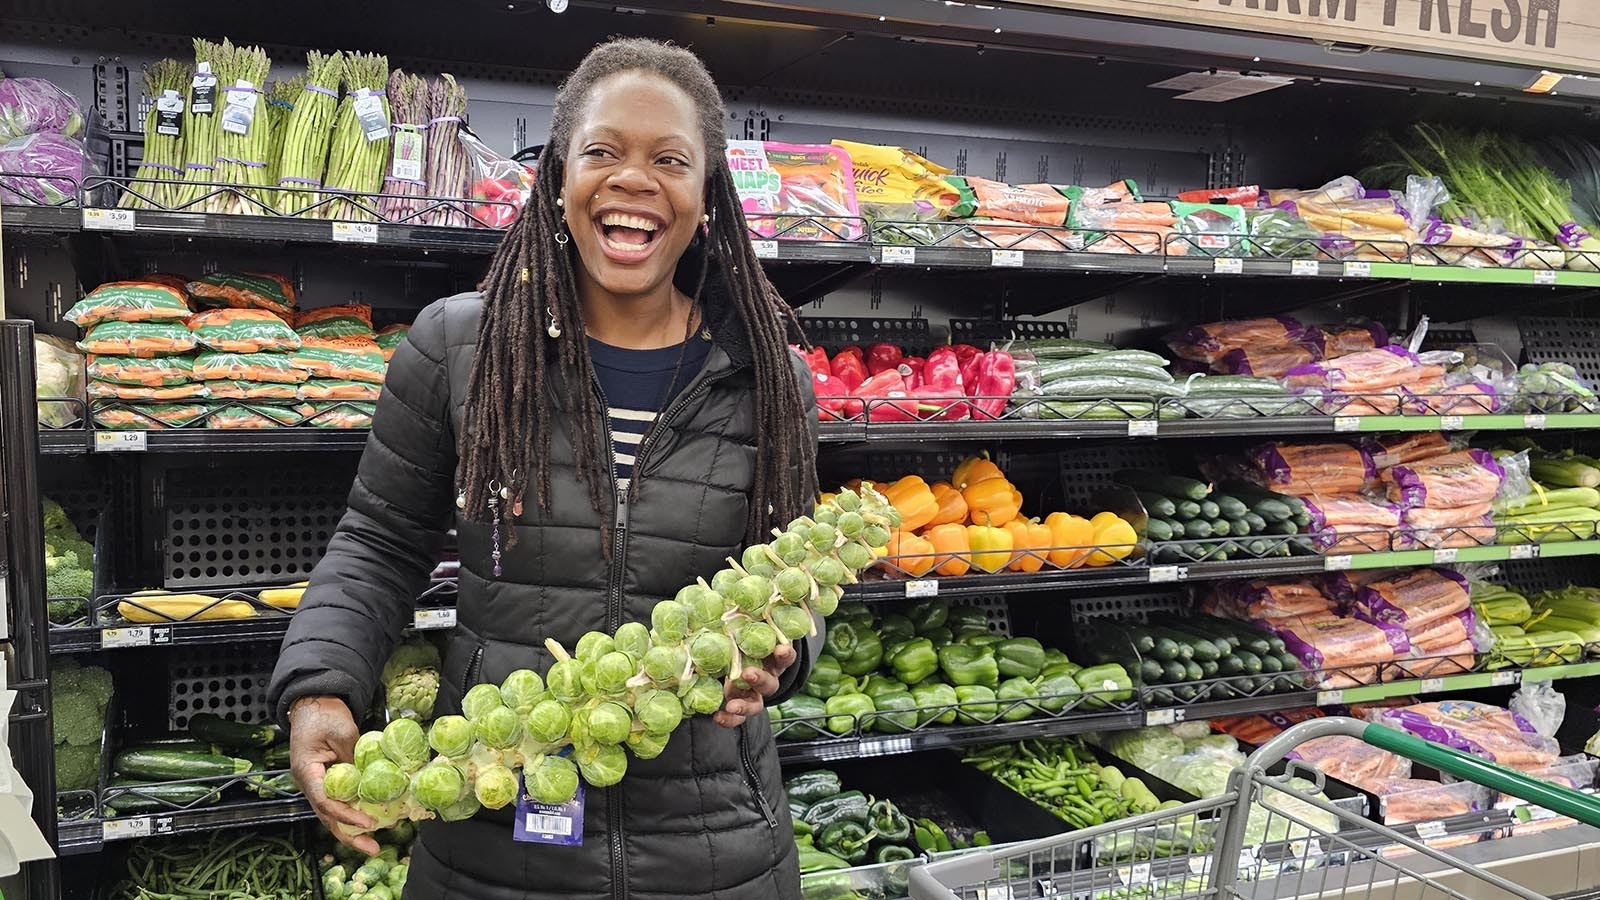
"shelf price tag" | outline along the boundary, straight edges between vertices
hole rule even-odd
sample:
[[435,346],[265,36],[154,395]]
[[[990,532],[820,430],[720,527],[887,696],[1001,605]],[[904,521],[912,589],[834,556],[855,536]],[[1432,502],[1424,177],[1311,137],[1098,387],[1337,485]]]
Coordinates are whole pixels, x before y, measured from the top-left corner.
[[1121,883],[1128,886],[1146,885],[1150,883],[1151,873],[1151,865],[1147,861],[1130,866],[1118,867],[1116,873]]
[[457,625],[457,610],[453,608],[440,608],[436,609],[419,609],[415,611],[413,625],[415,630],[429,630],[453,628]]
[[991,252],[991,267],[999,267],[1020,268],[1024,266],[1024,251],[1018,250],[1004,250],[996,249]]
[[94,452],[142,452],[147,450],[147,432],[140,430],[135,431],[95,431],[94,436]]
[[136,218],[135,211],[131,209],[109,209],[85,207],[82,211],[82,227],[86,230],[94,230],[128,232],[134,231],[136,227]]
[[1316,704],[1318,707],[1339,705],[1343,703],[1344,690],[1327,690],[1318,692],[1316,700]]
[[1440,417],[1440,428],[1444,431],[1455,431],[1462,430],[1465,426],[1465,420],[1463,415],[1445,415]]
[[1129,420],[1128,425],[1128,436],[1133,437],[1154,437],[1158,435],[1159,429],[1159,420]]
[[1444,837],[1447,833],[1447,828],[1442,822],[1431,821],[1417,824],[1416,829],[1418,838],[1424,841],[1433,840]]
[[1427,678],[1420,681],[1419,690],[1420,693],[1437,693],[1445,690],[1445,679],[1441,678]]
[[1341,416],[1334,419],[1333,427],[1334,433],[1348,433],[1360,431],[1362,422],[1361,417],[1357,416]]
[[876,756],[897,755],[912,752],[912,740],[908,737],[893,738],[864,741],[859,744],[859,755],[864,756]]
[[377,223],[367,222],[354,222],[336,221],[332,223],[332,238],[333,242],[376,244],[378,240],[378,230]]
[[1343,273],[1345,277],[1358,278],[1366,278],[1372,276],[1372,265],[1370,262],[1358,261],[1348,261],[1344,263]]
[[1186,569],[1175,565],[1168,565],[1164,566],[1154,566],[1149,569],[1149,583],[1175,583],[1183,580],[1186,576]]
[[1145,722],[1147,728],[1159,725],[1171,725],[1185,720],[1185,711],[1181,708],[1171,708],[1167,709],[1147,710]]
[[112,841],[148,837],[151,833],[151,818],[147,816],[126,818],[110,818],[102,821],[102,841]]
[[133,627],[110,628],[103,629],[101,633],[101,647],[104,649],[151,646],[152,642],[152,629],[148,626],[131,626]]
[[1320,262],[1317,260],[1310,260],[1299,259],[1291,261],[1291,275],[1296,276],[1312,277],[1320,275]]
[[1324,557],[1324,571],[1346,571],[1352,568],[1353,558],[1351,555],[1336,555]]
[[1214,274],[1242,274],[1243,270],[1243,259],[1235,257],[1217,257],[1214,261]]
[[779,243],[775,240],[754,240],[752,244],[755,254],[758,259],[777,259],[779,256]]
[[939,583],[937,579],[924,579],[920,580],[910,580],[905,583],[905,597],[910,598],[918,598],[937,597],[939,590]]
[[1532,274],[1534,285],[1555,285],[1557,282],[1557,271],[1546,269],[1534,270]]
[[1451,564],[1456,562],[1458,557],[1458,552],[1457,548],[1441,548],[1435,550],[1433,554],[1433,560],[1434,564]]
[[1537,555],[1537,549],[1535,545],[1527,544],[1509,546],[1508,553],[1508,559],[1513,560],[1526,560],[1535,558]]
[[1523,416],[1523,428],[1529,430],[1545,430],[1547,427],[1547,418],[1545,414],[1528,414]]
[[916,263],[916,248],[907,246],[886,246],[881,249],[880,258],[881,264],[893,264],[910,265]]
[[1502,670],[1491,673],[1491,685],[1499,687],[1504,686],[1514,686],[1520,684],[1522,677],[1522,673],[1518,670]]

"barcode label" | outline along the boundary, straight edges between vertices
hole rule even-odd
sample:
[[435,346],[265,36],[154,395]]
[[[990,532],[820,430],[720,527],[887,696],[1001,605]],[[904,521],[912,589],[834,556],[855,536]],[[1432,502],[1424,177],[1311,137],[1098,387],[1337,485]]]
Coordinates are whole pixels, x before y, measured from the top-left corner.
[[1355,416],[1341,416],[1334,419],[1334,429],[1335,433],[1347,433],[1360,431],[1361,425],[1361,417]]
[[1536,549],[1534,545],[1528,544],[1510,546],[1507,557],[1511,560],[1525,560],[1534,558],[1536,554]]
[[352,222],[336,221],[331,224],[331,237],[333,241],[370,244],[376,244],[378,239],[378,229],[376,223],[366,222]]
[[1545,430],[1547,427],[1547,419],[1545,414],[1528,414],[1523,416],[1523,428],[1530,430]]
[[152,642],[151,628],[147,626],[138,626],[134,627],[108,628],[102,630],[101,637],[101,645],[103,649],[149,646]]
[[991,267],[1006,267],[1019,268],[1024,266],[1024,253],[1020,250],[996,250],[991,251]]
[[1155,566],[1150,569],[1149,578],[1149,583],[1173,583],[1182,580],[1185,574],[1184,570],[1174,564],[1165,566]]
[[443,609],[420,609],[415,611],[413,627],[417,630],[427,630],[453,628],[457,623],[457,610],[453,608]]
[[1291,275],[1298,276],[1316,276],[1320,275],[1320,262],[1316,260],[1294,260],[1291,264]]
[[136,215],[133,209],[107,209],[86,207],[82,211],[82,227],[87,230],[132,231],[136,229]]
[[935,579],[925,579],[921,580],[910,580],[905,583],[905,597],[910,598],[924,598],[937,596],[939,591],[939,582]]
[[526,815],[525,826],[526,830],[532,833],[548,835],[570,836],[572,832],[572,820],[565,817],[530,813]]
[[1557,283],[1557,273],[1553,270],[1537,270],[1533,272],[1533,283],[1536,285],[1553,285]]
[[898,246],[886,246],[881,249],[880,260],[882,264],[914,264],[916,260],[916,251],[914,247]]
[[1158,710],[1151,710],[1146,713],[1145,722],[1146,727],[1150,727],[1173,724],[1177,721],[1176,716],[1176,711],[1172,709],[1160,709]]
[[1443,837],[1447,834],[1447,827],[1441,822],[1435,821],[1419,823],[1416,827],[1416,831],[1420,840],[1431,840]]
[[1446,415],[1440,417],[1440,424],[1441,430],[1448,431],[1462,430],[1465,426],[1465,421],[1464,416],[1458,415]]
[[1155,420],[1129,420],[1128,425],[1128,436],[1133,437],[1153,437],[1158,435],[1159,423]]
[[102,822],[102,841],[108,841],[121,840],[146,837],[151,834],[151,820],[149,816],[120,819],[107,819]]
[[773,240],[756,240],[752,242],[755,255],[758,259],[776,259],[779,255],[779,246],[777,241]]
[[1492,673],[1491,678],[1491,684],[1494,686],[1511,686],[1519,684],[1522,678],[1522,673],[1518,670],[1505,670]]
[[1337,555],[1325,557],[1324,568],[1325,571],[1345,571],[1352,568],[1353,558],[1351,555]]
[[1372,267],[1370,262],[1364,262],[1353,261],[1344,263],[1344,273],[1345,277],[1360,277],[1362,278],[1371,277],[1372,273]]
[[1214,274],[1241,274],[1243,271],[1243,260],[1235,257],[1219,257],[1214,260]]
[[1419,688],[1419,693],[1435,693],[1445,691],[1445,680],[1442,678],[1428,678],[1421,681]]
[[1325,706],[1329,706],[1342,704],[1343,700],[1343,690],[1326,690],[1318,693],[1316,702],[1318,707]]
[[1436,564],[1450,564],[1456,562],[1458,557],[1458,552],[1457,548],[1441,548],[1435,550],[1433,554],[1433,562]]
[[147,450],[147,432],[142,430],[129,430],[127,431],[96,431],[94,435],[94,452],[143,452]]

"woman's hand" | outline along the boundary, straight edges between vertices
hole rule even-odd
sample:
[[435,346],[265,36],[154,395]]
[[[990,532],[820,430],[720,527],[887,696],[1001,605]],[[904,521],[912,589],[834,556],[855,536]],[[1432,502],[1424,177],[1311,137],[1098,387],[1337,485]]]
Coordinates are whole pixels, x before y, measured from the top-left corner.
[[743,690],[734,686],[734,679],[728,679],[725,689],[726,702],[723,709],[714,714],[713,720],[721,726],[731,728],[741,726],[747,717],[759,714],[765,707],[765,699],[778,691],[780,675],[798,658],[793,645],[782,645],[763,661],[762,668],[746,667],[740,675],[749,687]]
[[294,703],[289,710],[291,775],[322,823],[339,841],[370,856],[379,853],[378,843],[370,834],[350,835],[339,826],[343,824],[369,830],[375,823],[370,817],[349,805],[328,798],[322,786],[327,767],[339,762],[351,762],[359,730],[347,706],[337,697],[304,697]]

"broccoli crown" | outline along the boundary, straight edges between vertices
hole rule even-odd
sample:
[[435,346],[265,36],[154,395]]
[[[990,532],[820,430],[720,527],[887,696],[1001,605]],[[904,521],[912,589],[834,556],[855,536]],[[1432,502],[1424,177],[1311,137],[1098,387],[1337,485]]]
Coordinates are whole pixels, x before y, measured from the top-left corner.
[[94,550],[92,545],[75,535],[57,538],[58,552],[65,556],[75,557],[77,563],[79,567],[92,570],[94,565]]
[[86,693],[69,693],[53,697],[53,734],[56,744],[65,743],[75,746],[99,745],[103,724],[101,710],[97,708],[94,698]]
[[50,622],[61,625],[67,624],[74,620],[84,616],[87,608],[86,602],[82,599],[58,599],[47,602],[47,617]]
[[88,598],[93,592],[93,573],[77,566],[74,561],[73,565],[57,568],[47,573],[46,586],[47,597],[52,599],[63,598]]
[[56,787],[57,791],[88,790],[97,787],[100,771],[100,747],[96,744],[83,746],[61,745],[55,748]]
[[59,503],[48,498],[43,498],[41,505],[41,509],[44,531],[49,532],[70,529],[75,533],[75,529],[65,511]]

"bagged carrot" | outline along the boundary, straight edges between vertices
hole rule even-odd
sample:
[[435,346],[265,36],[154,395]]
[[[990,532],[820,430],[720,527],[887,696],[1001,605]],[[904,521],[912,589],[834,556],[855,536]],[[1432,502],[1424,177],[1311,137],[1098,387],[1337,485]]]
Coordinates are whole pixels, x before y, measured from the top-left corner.
[[191,351],[196,347],[196,338],[184,324],[171,322],[137,322],[105,321],[92,327],[77,345],[78,349],[89,354],[143,358],[170,356]]
[[100,285],[75,304],[63,315],[64,319],[86,329],[103,321],[148,322],[181,322],[192,313],[186,294],[181,290],[154,280],[112,282]]
[[226,308],[207,311],[190,318],[189,327],[198,343],[212,350],[234,353],[254,353],[262,351],[294,351],[300,348],[301,340],[281,318],[266,310]]
[[161,357],[145,359],[134,357],[104,356],[92,356],[88,358],[87,374],[92,380],[117,384],[148,387],[158,387],[180,385],[194,380],[193,363],[192,358],[185,356]]

